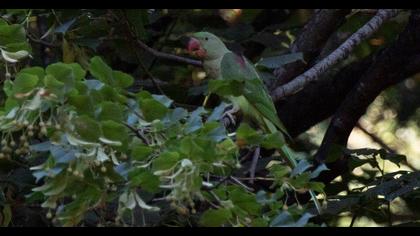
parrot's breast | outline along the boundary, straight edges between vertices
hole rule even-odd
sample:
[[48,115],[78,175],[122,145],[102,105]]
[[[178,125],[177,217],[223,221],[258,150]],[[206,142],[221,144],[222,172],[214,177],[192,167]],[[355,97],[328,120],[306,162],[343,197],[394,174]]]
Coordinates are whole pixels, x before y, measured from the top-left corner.
[[203,63],[203,67],[205,71],[210,79],[216,79],[220,77],[221,77],[221,62],[223,57],[221,57],[216,59],[210,60],[205,60]]

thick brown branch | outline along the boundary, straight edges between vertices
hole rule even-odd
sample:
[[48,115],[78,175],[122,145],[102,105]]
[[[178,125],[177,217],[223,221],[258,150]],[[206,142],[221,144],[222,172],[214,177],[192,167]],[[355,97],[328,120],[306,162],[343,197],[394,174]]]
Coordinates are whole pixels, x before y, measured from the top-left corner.
[[309,83],[318,79],[320,75],[336,64],[343,59],[347,57],[350,53],[358,44],[378,30],[381,25],[388,19],[394,16],[398,13],[398,10],[394,9],[387,10],[381,9],[374,17],[356,32],[341,45],[333,52],[310,69],[290,82],[286,84],[275,89],[272,94],[273,100],[276,101],[287,96],[289,96],[299,91],[303,88]]
[[[346,97],[333,117],[330,124],[321,146],[316,156],[317,162],[324,162],[335,145],[345,146],[349,136],[353,128],[357,123],[359,119],[365,112],[367,108],[381,92],[390,86],[400,82],[411,75],[420,71],[420,29],[418,26],[420,23],[420,10],[415,10],[411,16],[409,22],[404,30],[392,45],[378,53],[370,67],[355,86]],[[330,173],[320,177],[323,181],[328,182],[345,171],[345,165],[340,165],[343,169],[337,169]],[[345,157],[338,162],[346,162]],[[334,165],[338,165],[337,161]]]
[[[344,99],[347,93],[354,87],[357,82],[356,78],[360,78],[370,66],[372,62],[372,56],[348,65],[342,69],[335,75],[323,79],[315,83],[311,83],[299,92],[275,103],[278,114],[291,136],[294,137],[305,131],[314,125],[328,118],[336,111],[340,104]],[[306,115],[302,116],[302,114],[310,114]]]
[[324,45],[327,41],[332,33],[337,30],[344,20],[346,15],[351,11],[348,9],[320,9],[322,10],[317,10],[308,22],[303,28],[290,48],[290,53],[295,53],[300,52],[304,54],[305,61],[309,63],[307,64],[299,61],[285,65],[274,70],[274,74],[277,79],[273,86],[269,86],[273,89],[288,82],[300,74],[304,72],[307,67],[311,65],[313,60],[317,57]]

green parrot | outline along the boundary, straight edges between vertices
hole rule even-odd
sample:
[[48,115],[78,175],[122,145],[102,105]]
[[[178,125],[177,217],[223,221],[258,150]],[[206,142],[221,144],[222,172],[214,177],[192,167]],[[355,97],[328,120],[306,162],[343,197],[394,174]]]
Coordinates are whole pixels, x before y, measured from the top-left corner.
[[[255,123],[266,133],[275,133],[279,131],[291,138],[286,129],[278,117],[274,104],[253,64],[244,57],[234,53],[227,48],[220,38],[213,34],[208,32],[198,32],[192,34],[188,43],[187,48],[190,54],[197,56],[202,60],[204,69],[209,79],[228,80],[234,80],[242,82],[242,93],[238,96],[226,96],[225,98],[233,104],[235,110],[240,110],[245,120],[251,121]],[[285,156],[292,167],[296,167],[297,163],[289,147],[285,143],[278,151]],[[314,192],[310,191],[316,207],[319,213],[321,208]]]

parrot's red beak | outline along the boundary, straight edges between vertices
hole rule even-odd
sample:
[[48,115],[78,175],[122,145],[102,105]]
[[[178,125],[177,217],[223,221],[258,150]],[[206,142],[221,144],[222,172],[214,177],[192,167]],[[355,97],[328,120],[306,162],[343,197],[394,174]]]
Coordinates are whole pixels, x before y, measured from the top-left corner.
[[195,38],[191,37],[187,45],[187,49],[190,54],[196,56],[200,58],[202,58],[206,57],[207,54],[204,48],[202,48],[200,41]]

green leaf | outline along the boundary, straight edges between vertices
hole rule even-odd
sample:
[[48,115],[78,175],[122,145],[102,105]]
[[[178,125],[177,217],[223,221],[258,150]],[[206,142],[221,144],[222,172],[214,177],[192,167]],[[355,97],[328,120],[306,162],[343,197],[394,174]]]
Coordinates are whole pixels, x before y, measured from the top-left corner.
[[238,140],[241,140],[246,142],[246,144],[253,145],[255,145],[260,144],[264,137],[246,123],[241,123],[241,124],[237,130],[236,134]]
[[307,172],[306,172],[299,175],[294,178],[289,180],[290,184],[296,188],[298,189],[301,188],[305,188],[308,184],[310,180],[310,174]]
[[321,182],[309,182],[309,188],[315,191],[316,192],[323,192],[325,187],[325,184]]
[[134,81],[134,78],[130,75],[126,73],[119,71],[113,71],[113,78],[115,79],[116,83],[117,86],[121,88],[126,88],[132,85]]
[[65,92],[64,90],[65,84],[62,82],[57,80],[54,76],[50,75],[46,75],[44,78],[44,84],[47,89],[52,93],[56,95],[63,100]]
[[173,102],[173,100],[164,95],[157,95],[153,94],[152,97],[156,100],[164,105],[164,106],[169,108],[170,106]]
[[219,209],[210,209],[204,212],[201,217],[200,219],[200,223],[202,226],[211,227],[216,227],[221,226],[226,223],[233,217],[230,209],[221,208]]
[[269,168],[271,175],[273,175],[276,180],[279,180],[291,172],[290,167],[278,164],[275,165],[273,165]]
[[237,188],[235,189],[229,193],[230,200],[232,200],[235,205],[246,211],[250,214],[252,215],[256,215],[260,214],[261,206],[256,200],[256,197],[252,194],[249,193],[242,189]]
[[153,149],[152,148],[148,146],[137,145],[132,149],[131,153],[131,157],[136,160],[141,161],[145,160],[153,153]]
[[153,160],[153,164],[152,168],[155,173],[155,171],[166,170],[170,168],[174,165],[180,160],[180,156],[178,152],[165,152],[160,155],[160,156]]
[[280,149],[285,143],[284,135],[281,132],[277,131],[277,132],[269,134],[265,136],[263,141],[261,144],[264,148],[271,149]]
[[57,63],[49,65],[46,69],[46,74],[49,75],[53,76],[59,81],[65,84],[65,93],[69,92],[70,91],[74,88],[75,84],[75,78],[76,78],[72,65],[63,63],[59,62],[61,63]]
[[131,180],[133,184],[142,186],[141,187],[141,188],[148,192],[152,193],[156,193],[159,189],[159,187],[160,181],[158,176],[154,175],[149,171],[144,171],[137,176],[136,176]]
[[[112,87],[108,85],[104,85],[99,91],[99,93],[102,97],[101,100],[112,101],[118,102],[118,94],[116,90]],[[96,91],[92,91],[91,93],[95,92]]]
[[76,109],[76,111],[80,114],[84,114],[88,115],[92,117],[94,116],[94,108],[92,100],[92,97],[88,95],[74,95],[69,97],[69,104],[73,105]]
[[87,72],[82,68],[80,64],[76,63],[71,63],[69,64],[65,64],[68,66],[71,68],[72,68],[72,70],[74,78],[76,81],[80,81],[84,79],[86,75]]
[[38,83],[39,79],[37,75],[32,75],[28,73],[18,73],[15,80],[14,79],[13,92],[11,93],[15,94],[22,93],[26,93],[30,91],[35,88]]
[[124,107],[121,105],[117,103],[106,101],[107,102],[102,102],[100,105],[101,111],[100,109],[99,117],[97,117],[101,120],[112,120],[118,122],[123,122],[125,121],[124,114]]
[[[6,25],[0,25],[0,45],[8,47],[8,44],[19,42],[25,42],[26,40],[26,33],[24,28],[22,25],[16,24],[9,25],[5,24]],[[10,47],[6,49],[10,50]]]
[[161,103],[152,98],[153,99],[141,99],[139,100],[140,108],[144,117],[146,121],[152,121],[157,119],[161,119],[167,114],[168,110],[168,108],[166,107]]
[[9,79],[7,79],[4,81],[3,90],[8,97],[10,97],[13,93],[13,82]]
[[74,122],[75,127],[76,131],[80,136],[82,139],[91,142],[96,142],[101,135],[101,127],[98,122],[91,118],[85,115],[82,115],[82,116],[75,118],[73,122]]
[[191,112],[190,116],[187,121],[185,125],[185,130],[184,132],[188,134],[193,132],[201,128],[203,124],[201,114],[206,113],[206,110],[202,107],[200,107],[198,108],[192,112]]
[[122,124],[116,122],[111,120],[106,120],[108,121],[102,121],[101,123],[103,134],[104,137],[110,140],[119,141],[122,143],[122,147],[118,147],[118,150],[123,150],[127,148],[129,137],[129,132],[130,132],[127,127]]
[[111,86],[114,86],[113,79],[113,70],[103,61],[101,57],[96,56],[92,58],[91,57],[89,70],[92,75],[97,79]]

